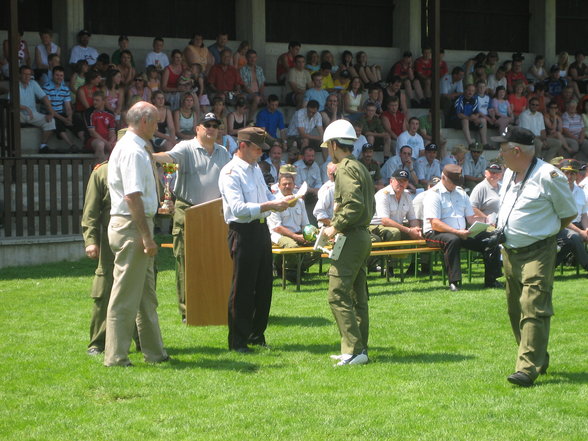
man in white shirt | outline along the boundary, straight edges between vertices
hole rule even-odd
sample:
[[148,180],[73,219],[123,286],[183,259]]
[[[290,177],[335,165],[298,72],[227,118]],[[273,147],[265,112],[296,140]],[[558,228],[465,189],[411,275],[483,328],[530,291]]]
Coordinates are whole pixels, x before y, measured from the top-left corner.
[[407,145],[400,147],[400,154],[389,158],[384,164],[381,169],[381,174],[382,178],[385,182],[388,181],[396,170],[401,169],[408,172],[409,176],[408,190],[412,193],[414,193],[418,184],[418,177],[416,172],[415,161],[412,157],[412,148]]
[[410,146],[412,149],[412,158],[416,160],[419,157],[424,155],[424,140],[418,132],[420,123],[418,118],[414,117],[410,117],[408,124],[408,130],[403,132],[398,136],[396,146],[396,155],[400,155],[400,148],[406,145]]
[[74,46],[71,50],[71,53],[69,62],[72,67],[80,60],[86,60],[90,66],[93,66],[96,62],[99,56],[98,51],[94,48],[89,46],[88,47],[91,35],[89,31],[85,30],[81,30],[78,34],[78,38],[79,44]]
[[321,187],[318,192],[317,198],[317,202],[313,211],[313,216],[317,219],[319,227],[322,226],[330,226],[331,221],[334,211],[334,190],[335,184],[334,184],[337,165],[329,161],[326,168],[327,180]]
[[311,145],[317,147],[320,145],[323,134],[322,117],[318,111],[319,105],[316,100],[310,100],[305,108],[297,110],[293,115],[288,128],[288,142],[291,146],[296,141],[300,150]]
[[542,157],[544,161],[549,162],[559,154],[563,144],[558,139],[551,137],[547,137],[545,128],[544,117],[542,113],[538,111],[539,100],[534,97],[529,100],[529,108],[521,113],[519,117],[519,127],[530,130],[535,136],[534,143],[537,157]]
[[441,247],[444,254],[444,263],[447,270],[450,291],[459,291],[461,283],[461,272],[460,251],[462,247],[484,253],[485,273],[485,287],[498,287],[502,285],[495,279],[500,275],[501,270],[499,249],[496,245],[488,249],[482,241],[491,233],[481,233],[474,237],[469,237],[469,232],[466,228],[466,222],[473,224],[476,220],[485,221],[474,216],[474,212],[468,197],[461,187],[462,181],[462,169],[459,165],[449,164],[444,167],[441,178],[441,182],[427,192],[424,202],[424,234],[428,245],[432,247]]
[[115,256],[114,267],[114,280],[106,320],[106,338],[104,364],[108,366],[131,366],[128,353],[136,323],[142,351],[147,362],[158,363],[169,360],[162,341],[157,312],[157,299],[155,290],[154,259],[157,252],[157,245],[153,238],[153,218],[159,207],[158,192],[150,142],[157,127],[157,109],[151,104],[143,101],[134,105],[127,113],[128,130],[113,151],[108,164],[108,185],[111,198],[111,218],[108,228],[109,244]]
[[312,213],[317,200],[318,191],[322,185],[322,174],[319,166],[315,161],[315,152],[313,148],[309,146],[302,150],[302,158],[294,163],[294,165],[297,169],[295,185],[299,188],[305,181],[308,187],[307,192],[304,198],[309,219],[314,223],[314,217]]
[[473,189],[476,185],[484,180],[484,172],[488,164],[487,161],[483,155],[483,146],[476,141],[469,146],[469,151],[465,156],[463,168],[463,172],[466,188]]
[[164,43],[164,39],[161,37],[155,37],[153,41],[153,51],[149,52],[146,57],[145,66],[146,68],[152,65],[156,67],[157,70],[161,71],[166,68],[169,64],[169,60],[167,56],[163,51]]

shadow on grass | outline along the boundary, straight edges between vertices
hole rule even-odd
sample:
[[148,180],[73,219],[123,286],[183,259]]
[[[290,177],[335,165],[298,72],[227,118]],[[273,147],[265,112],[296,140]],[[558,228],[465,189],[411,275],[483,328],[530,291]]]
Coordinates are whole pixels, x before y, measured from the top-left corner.
[[284,345],[280,345],[279,349],[288,352],[304,352],[316,354],[328,354],[337,352],[339,348],[337,345],[331,344],[286,344]]
[[[240,360],[218,359],[210,359],[205,358],[194,361],[182,361],[174,360],[166,367],[169,369],[179,370],[194,369],[207,369],[217,371],[233,371],[246,374],[255,373],[260,370],[260,366],[254,363]],[[245,355],[244,357],[249,357],[249,355]]]
[[564,384],[568,383],[583,384],[588,384],[588,372],[574,372],[576,373],[562,372],[555,371],[553,372],[548,372],[549,375],[543,380],[536,383],[537,386],[551,384]]
[[292,316],[269,316],[269,325],[288,326],[294,326],[317,327],[325,326],[333,324],[332,322],[322,317],[314,317]]
[[169,348],[166,347],[166,350],[170,356],[182,354],[203,354],[216,355],[229,353],[227,348],[223,348],[207,346],[189,346],[191,347]]
[[450,362],[455,363],[477,358],[471,355],[466,355],[455,353],[448,353],[444,352],[434,353],[421,353],[398,350],[387,348],[369,348],[374,352],[373,359],[375,362],[408,364],[417,363],[428,364]]

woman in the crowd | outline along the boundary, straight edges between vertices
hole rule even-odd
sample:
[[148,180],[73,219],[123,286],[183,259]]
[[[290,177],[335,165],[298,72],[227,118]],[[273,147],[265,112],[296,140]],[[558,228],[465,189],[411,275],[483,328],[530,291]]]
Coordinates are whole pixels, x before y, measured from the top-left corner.
[[189,140],[194,138],[195,134],[194,130],[195,126],[198,121],[198,115],[194,110],[194,95],[190,92],[186,92],[182,95],[180,108],[173,112],[174,124],[176,136],[180,140]]
[[156,152],[165,151],[169,151],[176,143],[174,123],[171,110],[165,105],[165,96],[163,92],[158,90],[152,94],[152,103],[157,109],[158,113],[157,128],[155,132],[153,141]]

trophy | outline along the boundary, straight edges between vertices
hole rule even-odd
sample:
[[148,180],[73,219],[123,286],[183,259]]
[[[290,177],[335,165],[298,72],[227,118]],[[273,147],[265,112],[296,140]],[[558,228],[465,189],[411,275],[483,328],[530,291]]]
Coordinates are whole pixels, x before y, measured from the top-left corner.
[[336,234],[333,241],[328,238],[324,232],[326,227],[322,226],[316,238],[316,241],[314,245],[314,250],[319,251],[325,254],[332,260],[337,260],[342,250],[346,240],[346,236],[341,233]]
[[164,184],[164,194],[163,201],[160,208],[158,209],[158,213],[164,215],[168,215],[172,214],[173,207],[173,203],[172,196],[170,188],[171,183],[178,168],[178,165],[174,163],[164,163],[162,166],[163,170]]

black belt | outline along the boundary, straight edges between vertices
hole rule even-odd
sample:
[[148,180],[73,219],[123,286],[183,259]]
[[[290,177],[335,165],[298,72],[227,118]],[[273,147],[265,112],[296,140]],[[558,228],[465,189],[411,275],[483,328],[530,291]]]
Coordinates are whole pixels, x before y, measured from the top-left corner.
[[505,250],[510,254],[516,254],[537,250],[542,248],[546,245],[547,241],[554,240],[556,236],[551,236],[549,237],[544,239],[527,246],[519,248],[509,248],[505,247]]

